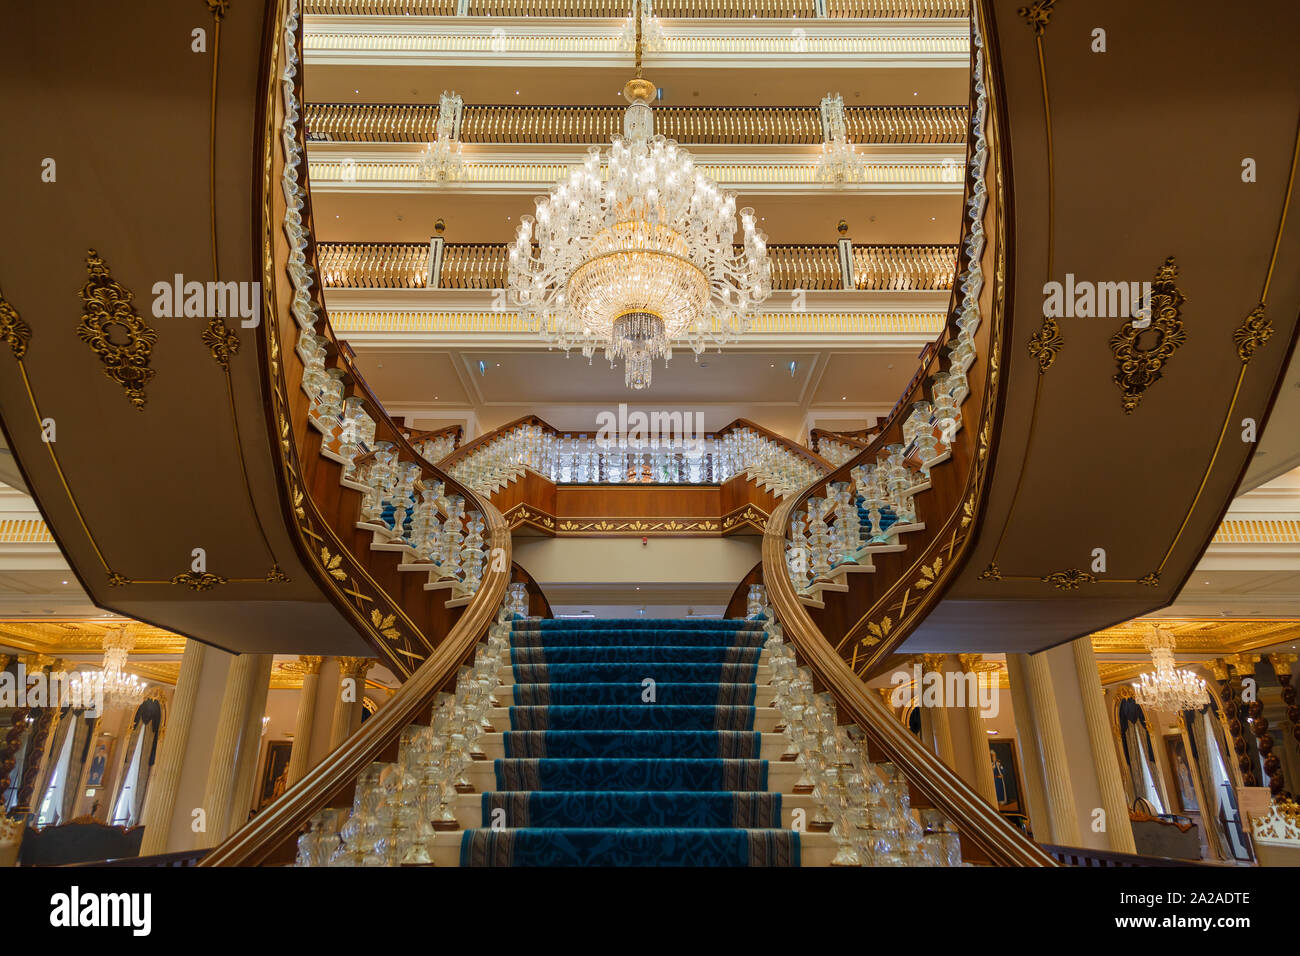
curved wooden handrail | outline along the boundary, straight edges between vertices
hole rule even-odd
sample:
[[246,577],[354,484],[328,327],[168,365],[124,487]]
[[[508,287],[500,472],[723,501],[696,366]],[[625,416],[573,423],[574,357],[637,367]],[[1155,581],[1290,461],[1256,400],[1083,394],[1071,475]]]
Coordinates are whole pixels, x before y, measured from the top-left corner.
[[[400,736],[402,730],[428,712],[435,694],[453,678],[458,667],[470,657],[504,597],[511,574],[508,567],[487,571],[477,594],[445,639],[387,703],[362,725],[360,729],[244,826],[204,858],[199,866],[257,865],[300,830],[316,812],[326,807],[334,796],[348,786]],[[487,539],[493,547],[510,551],[510,536],[501,513],[486,503]]]
[[[832,693],[843,716],[859,724],[869,741],[900,767],[911,784],[954,822],[963,836],[999,865],[1055,866],[1053,858],[1008,822],[965,781],[927,749],[882,704],[837,649],[854,631],[826,636],[798,596],[786,570],[786,540],[792,514],[827,483],[849,479],[853,468],[874,458],[885,445],[902,440],[903,413],[911,401],[923,399],[927,378],[938,366],[942,346],[955,332],[953,324],[960,300],[960,283],[955,283],[948,321],[881,430],[862,452],[804,490],[781,501],[768,523],[762,545],[764,576],[769,601],[802,662],[812,670],[816,682]],[[942,468],[974,464],[976,454],[988,454],[988,448],[977,449],[978,432],[987,427],[985,413],[997,399],[992,377],[986,378],[978,364],[969,372],[971,397],[976,397],[980,414],[971,416],[951,447],[953,461]],[[944,480],[945,494],[922,492],[941,507],[927,514],[926,542],[933,543],[939,531],[929,523],[948,522],[975,499],[967,497],[966,481],[954,482],[950,475],[937,477],[938,467],[931,472],[932,487]],[[1009,171],[1000,167],[988,171],[989,203],[984,212],[987,234],[991,240],[996,231],[987,227],[993,217],[1004,217],[997,225],[1004,226],[1010,210],[994,199],[994,182],[1000,190],[1008,185]],[[986,85],[989,163],[1000,162],[998,103],[990,84]],[[993,364],[987,349],[997,324],[1010,321],[1007,315],[990,316],[981,325],[980,354],[987,364]],[[900,619],[892,633],[876,642],[875,657],[885,657],[908,632]],[[956,275],[961,276],[969,267],[966,239],[970,232],[970,221],[964,216]],[[964,209],[968,206],[975,181],[969,170],[973,138],[969,143]],[[890,580],[858,586],[883,588],[881,601],[899,581]],[[990,240],[982,255],[991,260],[1005,251]],[[987,75],[991,76],[996,53],[986,39]],[[985,293],[991,297],[994,270],[986,269]],[[924,601],[936,600],[943,587],[937,585],[927,590]],[[972,74],[972,111],[975,103],[974,78]]]
[[[995,864],[1021,866],[1056,866],[1054,859],[1017,830],[956,773],[926,749],[883,705],[827,642],[806,611],[786,573],[767,575],[768,597],[787,638],[793,644],[802,662],[811,668],[818,680],[833,694],[842,715],[846,715],[902,769],[911,784],[922,792],[958,826],[964,838],[974,842]],[[796,502],[788,499],[778,506],[763,540],[763,561],[766,568],[785,567],[785,529]]]
[[[392,421],[354,364],[351,349],[335,337],[319,294],[319,283],[312,284],[318,316],[317,329],[329,343],[329,352],[347,373],[349,392],[362,399],[376,424],[376,439],[390,441],[399,449],[402,459],[417,462],[423,475],[442,482],[484,515],[485,539],[490,555],[504,555],[505,561],[491,560],[470,603],[446,616],[457,615],[445,634],[425,634],[426,639],[435,642],[431,651],[388,702],[354,734],[250,821],[204,857],[201,866],[255,865],[267,859],[293,837],[312,816],[353,783],[368,764],[376,760],[397,740],[403,729],[427,713],[436,693],[454,679],[457,668],[470,657],[502,602],[510,579],[511,538],[505,519],[493,505],[422,459],[409,443],[402,428]],[[295,389],[301,378],[301,362],[280,362],[281,372]],[[295,447],[303,440],[298,429],[284,426],[284,439]],[[266,80],[278,91],[281,63],[272,63]],[[317,268],[314,237],[308,241],[307,258],[312,270]],[[302,219],[309,227],[313,222],[308,189]],[[304,130],[300,122],[296,133],[305,158]],[[269,125],[275,114],[274,106],[258,121]],[[299,18],[296,44],[302,49],[303,25]],[[325,517],[309,496],[303,503]],[[301,96],[301,69],[295,78],[295,89]],[[292,345],[279,351],[286,356],[295,354]],[[281,30],[280,6],[273,29]],[[300,171],[306,186],[306,162]],[[293,423],[305,429],[305,417]],[[423,590],[418,591],[421,600],[430,600]],[[400,600],[400,588],[389,600]],[[268,231],[279,237],[277,228]]]
[[[1008,349],[1001,344],[1012,321],[994,292],[1000,264],[1012,249],[1011,171],[1004,160],[1005,98],[1000,91],[995,38],[985,33],[985,136],[987,159],[982,262],[984,281],[980,303],[985,316],[974,336],[978,361],[966,372],[970,390],[962,409],[963,425],[949,445],[950,460],[930,470],[929,486],[916,495],[917,514],[924,527],[909,534],[906,552],[872,556],[878,573],[853,577],[848,592],[824,594],[825,607],[809,612],[821,633],[867,677],[876,672],[942,595],[969,553],[969,542],[985,501],[982,479],[996,451],[996,419],[1006,401]],[[912,402],[926,400],[929,380],[943,369],[944,347],[960,333],[956,322],[962,302],[963,282],[955,281],[946,321],[937,338],[922,351],[920,366],[879,431],[861,452],[792,497],[791,515],[830,483],[852,480],[852,471],[860,465],[874,462],[887,445],[904,442],[903,429]],[[963,216],[956,268],[959,279],[971,268],[967,241],[973,230],[968,216]],[[976,140],[968,140],[963,209],[968,209],[976,182],[970,164]],[[922,591],[912,588],[927,560],[933,576],[941,565],[945,573],[928,579]],[[971,76],[971,112],[976,108],[975,76]]]

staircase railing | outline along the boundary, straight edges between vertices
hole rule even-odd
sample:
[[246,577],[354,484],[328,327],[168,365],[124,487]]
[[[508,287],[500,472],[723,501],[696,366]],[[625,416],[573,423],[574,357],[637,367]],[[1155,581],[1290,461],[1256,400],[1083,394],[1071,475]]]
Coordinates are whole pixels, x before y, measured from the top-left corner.
[[816,476],[831,472],[830,462],[796,442],[745,419],[737,419],[715,432],[695,433],[689,422],[676,421],[663,437],[652,420],[647,434],[606,437],[593,428],[590,433],[561,432],[535,415],[520,418],[463,445],[440,464],[446,471],[483,494],[493,494],[531,470],[555,484],[723,484],[740,475],[768,487],[777,498],[801,488]]
[[[407,678],[392,699],[340,746],[252,820],[204,857],[201,866],[250,865],[276,858],[311,817],[352,786],[360,772],[394,744],[404,728],[428,714],[437,693],[455,679],[458,668],[471,656],[504,599],[510,575],[510,532],[496,508],[422,459],[388,415],[350,362],[350,353],[332,334],[320,295],[306,177],[305,140],[300,120],[302,32],[297,0],[282,0],[276,11],[261,142],[266,158],[260,209],[265,243],[264,280],[276,307],[266,327],[262,358],[271,378],[272,403],[267,416],[283,451],[282,494],[298,520],[299,544],[340,608],[351,616],[393,672]],[[391,448],[391,461],[403,463],[418,481],[454,491],[482,514],[485,527],[480,554],[493,556],[468,598],[456,603],[433,599],[412,575],[400,575],[403,547],[375,551],[380,535],[357,524],[363,503],[356,486],[356,460],[373,455],[381,440]],[[366,421],[374,431],[360,436],[356,429]],[[321,378],[334,384],[321,389]]]
[[[763,543],[763,576],[769,599],[801,661],[834,697],[842,720],[857,722],[873,745],[902,768],[912,785],[955,821],[962,834],[994,863],[1005,865],[1055,865],[1051,857],[1002,818],[996,809],[927,749],[880,702],[862,679],[897,647],[936,602],[953,563],[959,564],[981,509],[984,477],[998,404],[1003,316],[1001,287],[1008,244],[1008,171],[1003,167],[1001,97],[995,77],[996,50],[986,49],[979,13],[973,20],[972,128],[968,148],[965,217],[949,321],[932,353],[880,433],[865,449],[799,495],[786,497],[770,519]],[[851,574],[864,553],[873,574]],[[909,543],[902,544],[896,526],[906,522]],[[867,531],[866,546],[856,536]]]
[[780,531],[787,539],[781,564],[765,568],[767,586],[780,566],[811,622],[855,673],[863,677],[882,664],[936,602],[965,553],[982,506],[985,473],[996,432],[992,424],[999,400],[1003,316],[994,285],[1001,282],[1007,249],[1007,179],[998,138],[1004,127],[982,40],[976,45],[963,226],[948,321],[899,401],[866,447],[840,464],[830,475],[793,497],[772,518],[788,522]]
[[[814,18],[818,15],[815,0],[659,0],[654,5],[655,15],[667,18]],[[470,0],[465,15],[473,17],[573,17],[626,18],[631,8],[625,0]],[[827,0],[825,16],[836,18],[963,18],[969,15],[968,0]],[[307,0],[306,14],[318,15],[456,16],[459,4],[455,0]]]
[[[321,242],[319,252],[326,289],[423,289],[429,285],[429,243],[391,242]],[[854,245],[854,289],[861,291],[945,291],[951,289],[952,272],[956,259],[956,246],[943,245]],[[841,290],[845,284],[836,244],[768,245],[772,268],[772,286],[778,290]],[[507,286],[509,246],[497,243],[467,244],[445,244],[436,285],[443,289],[501,289]]]

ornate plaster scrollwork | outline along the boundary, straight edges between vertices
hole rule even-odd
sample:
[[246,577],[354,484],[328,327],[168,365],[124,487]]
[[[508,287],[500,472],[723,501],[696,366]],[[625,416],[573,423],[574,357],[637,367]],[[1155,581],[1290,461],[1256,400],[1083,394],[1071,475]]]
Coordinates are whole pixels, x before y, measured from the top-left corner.
[[121,386],[136,409],[143,410],[146,402],[145,387],[157,373],[150,365],[152,349],[158,338],[156,330],[148,326],[132,304],[133,294],[113,278],[105,261],[93,248],[87,254],[88,281],[79,294],[84,303],[82,320],[77,330],[79,336],[104,364],[107,377]]

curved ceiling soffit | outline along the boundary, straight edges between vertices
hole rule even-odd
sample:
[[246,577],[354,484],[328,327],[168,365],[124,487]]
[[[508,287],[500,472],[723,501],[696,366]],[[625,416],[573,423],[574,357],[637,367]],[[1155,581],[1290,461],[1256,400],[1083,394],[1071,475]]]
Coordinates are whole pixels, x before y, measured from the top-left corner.
[[[1263,424],[1293,347],[1300,304],[1300,233],[1291,203],[1300,137],[1300,82],[1272,66],[1289,60],[1284,24],[1261,37],[1257,22],[1240,18],[1177,21],[1178,38],[1155,12],[1116,2],[1086,5],[992,0],[1003,97],[1010,120],[1008,163],[1014,171],[1016,244],[1009,284],[1014,322],[1006,369],[1010,394],[982,539],[951,593],[968,625],[981,626],[976,603],[1079,598],[1100,623],[1124,619],[1171,602],[1214,532],[1255,447],[1242,439],[1244,419]],[[1151,283],[1150,329],[1139,332],[1113,287],[1104,287],[1106,318],[1088,313],[1088,283]],[[1060,282],[1065,315],[1046,315],[1050,281]],[[1107,24],[1107,52],[1092,52],[1099,23]],[[949,626],[959,612],[940,610],[929,628]],[[1284,14],[1300,28],[1300,10]],[[1080,618],[1078,632],[1096,629]]]
[[[286,649],[285,618],[273,612],[252,620],[239,609],[254,600],[270,608],[324,603],[292,547],[281,515],[265,428],[265,390],[253,337],[264,306],[248,216],[253,204],[251,162],[267,10],[264,2],[159,7],[124,30],[114,10],[89,6],[70,23],[54,9],[28,6],[12,12],[2,70],[27,95],[12,99],[6,112],[23,139],[49,154],[34,188],[14,192],[14,220],[24,225],[0,238],[7,273],[0,277],[0,332],[18,374],[0,376],[0,402],[7,439],[52,531],[83,587],[98,605],[175,631],[237,650]],[[366,647],[352,628],[332,613],[313,617],[312,648],[356,654]],[[31,157],[9,155],[2,162],[15,183],[31,175]],[[114,129],[114,137],[86,137],[87,129]],[[59,37],[58,45],[33,45],[30,37]],[[117,196],[150,198],[124,209]],[[232,291],[223,314],[210,304]],[[165,81],[171,97],[155,95]]]

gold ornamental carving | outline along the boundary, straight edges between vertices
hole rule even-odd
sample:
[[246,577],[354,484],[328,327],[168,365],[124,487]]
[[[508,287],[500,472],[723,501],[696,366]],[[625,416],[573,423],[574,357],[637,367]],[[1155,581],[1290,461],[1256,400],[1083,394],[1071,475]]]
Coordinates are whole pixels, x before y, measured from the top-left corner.
[[1050,23],[1050,19],[1053,13],[1056,0],[1036,0],[1028,5],[1018,8],[1017,12],[1033,30],[1035,35],[1041,37]]
[[222,318],[218,316],[213,316],[204,330],[201,336],[204,345],[208,347],[214,359],[223,370],[228,370],[230,365],[230,359],[240,349],[240,341],[237,335],[227,326]]
[[31,336],[31,330],[27,323],[20,317],[16,309],[4,298],[2,290],[0,290],[0,338],[9,345],[16,359],[20,360],[24,358]]
[[133,294],[113,278],[106,263],[93,248],[87,254],[88,281],[79,293],[83,303],[83,318],[76,332],[104,364],[106,376],[124,389],[128,398],[137,409],[143,410],[146,402],[145,387],[157,373],[150,365],[152,350],[157,340],[157,332],[145,323],[132,304]]
[[[1157,271],[1152,286],[1150,306],[1150,326],[1138,329],[1129,318],[1110,340],[1109,344],[1119,367],[1113,379],[1122,391],[1121,403],[1126,414],[1131,414],[1137,407],[1145,392],[1162,378],[1165,367],[1174,354],[1186,341],[1186,330],[1181,317],[1181,308],[1187,297],[1175,285],[1178,271],[1174,256],[1169,256]],[[1150,344],[1142,346],[1143,337],[1155,338]]]
[[1255,351],[1266,344],[1273,334],[1271,322],[1265,315],[1265,307],[1262,302],[1246,316],[1242,325],[1234,331],[1233,338],[1239,357],[1243,365],[1249,364]]
[[1044,583],[1050,583],[1058,590],[1077,590],[1084,583],[1096,583],[1097,578],[1094,574],[1074,568],[1070,568],[1043,576],[1040,580]]
[[228,579],[209,572],[198,573],[187,571],[170,578],[170,583],[178,585],[184,585],[197,592],[207,591],[219,585],[228,583]]
[[1045,374],[1047,370],[1051,368],[1063,347],[1064,341],[1059,324],[1054,318],[1045,316],[1039,331],[1032,336],[1027,346],[1028,350],[1036,359],[1038,363],[1040,375]]

